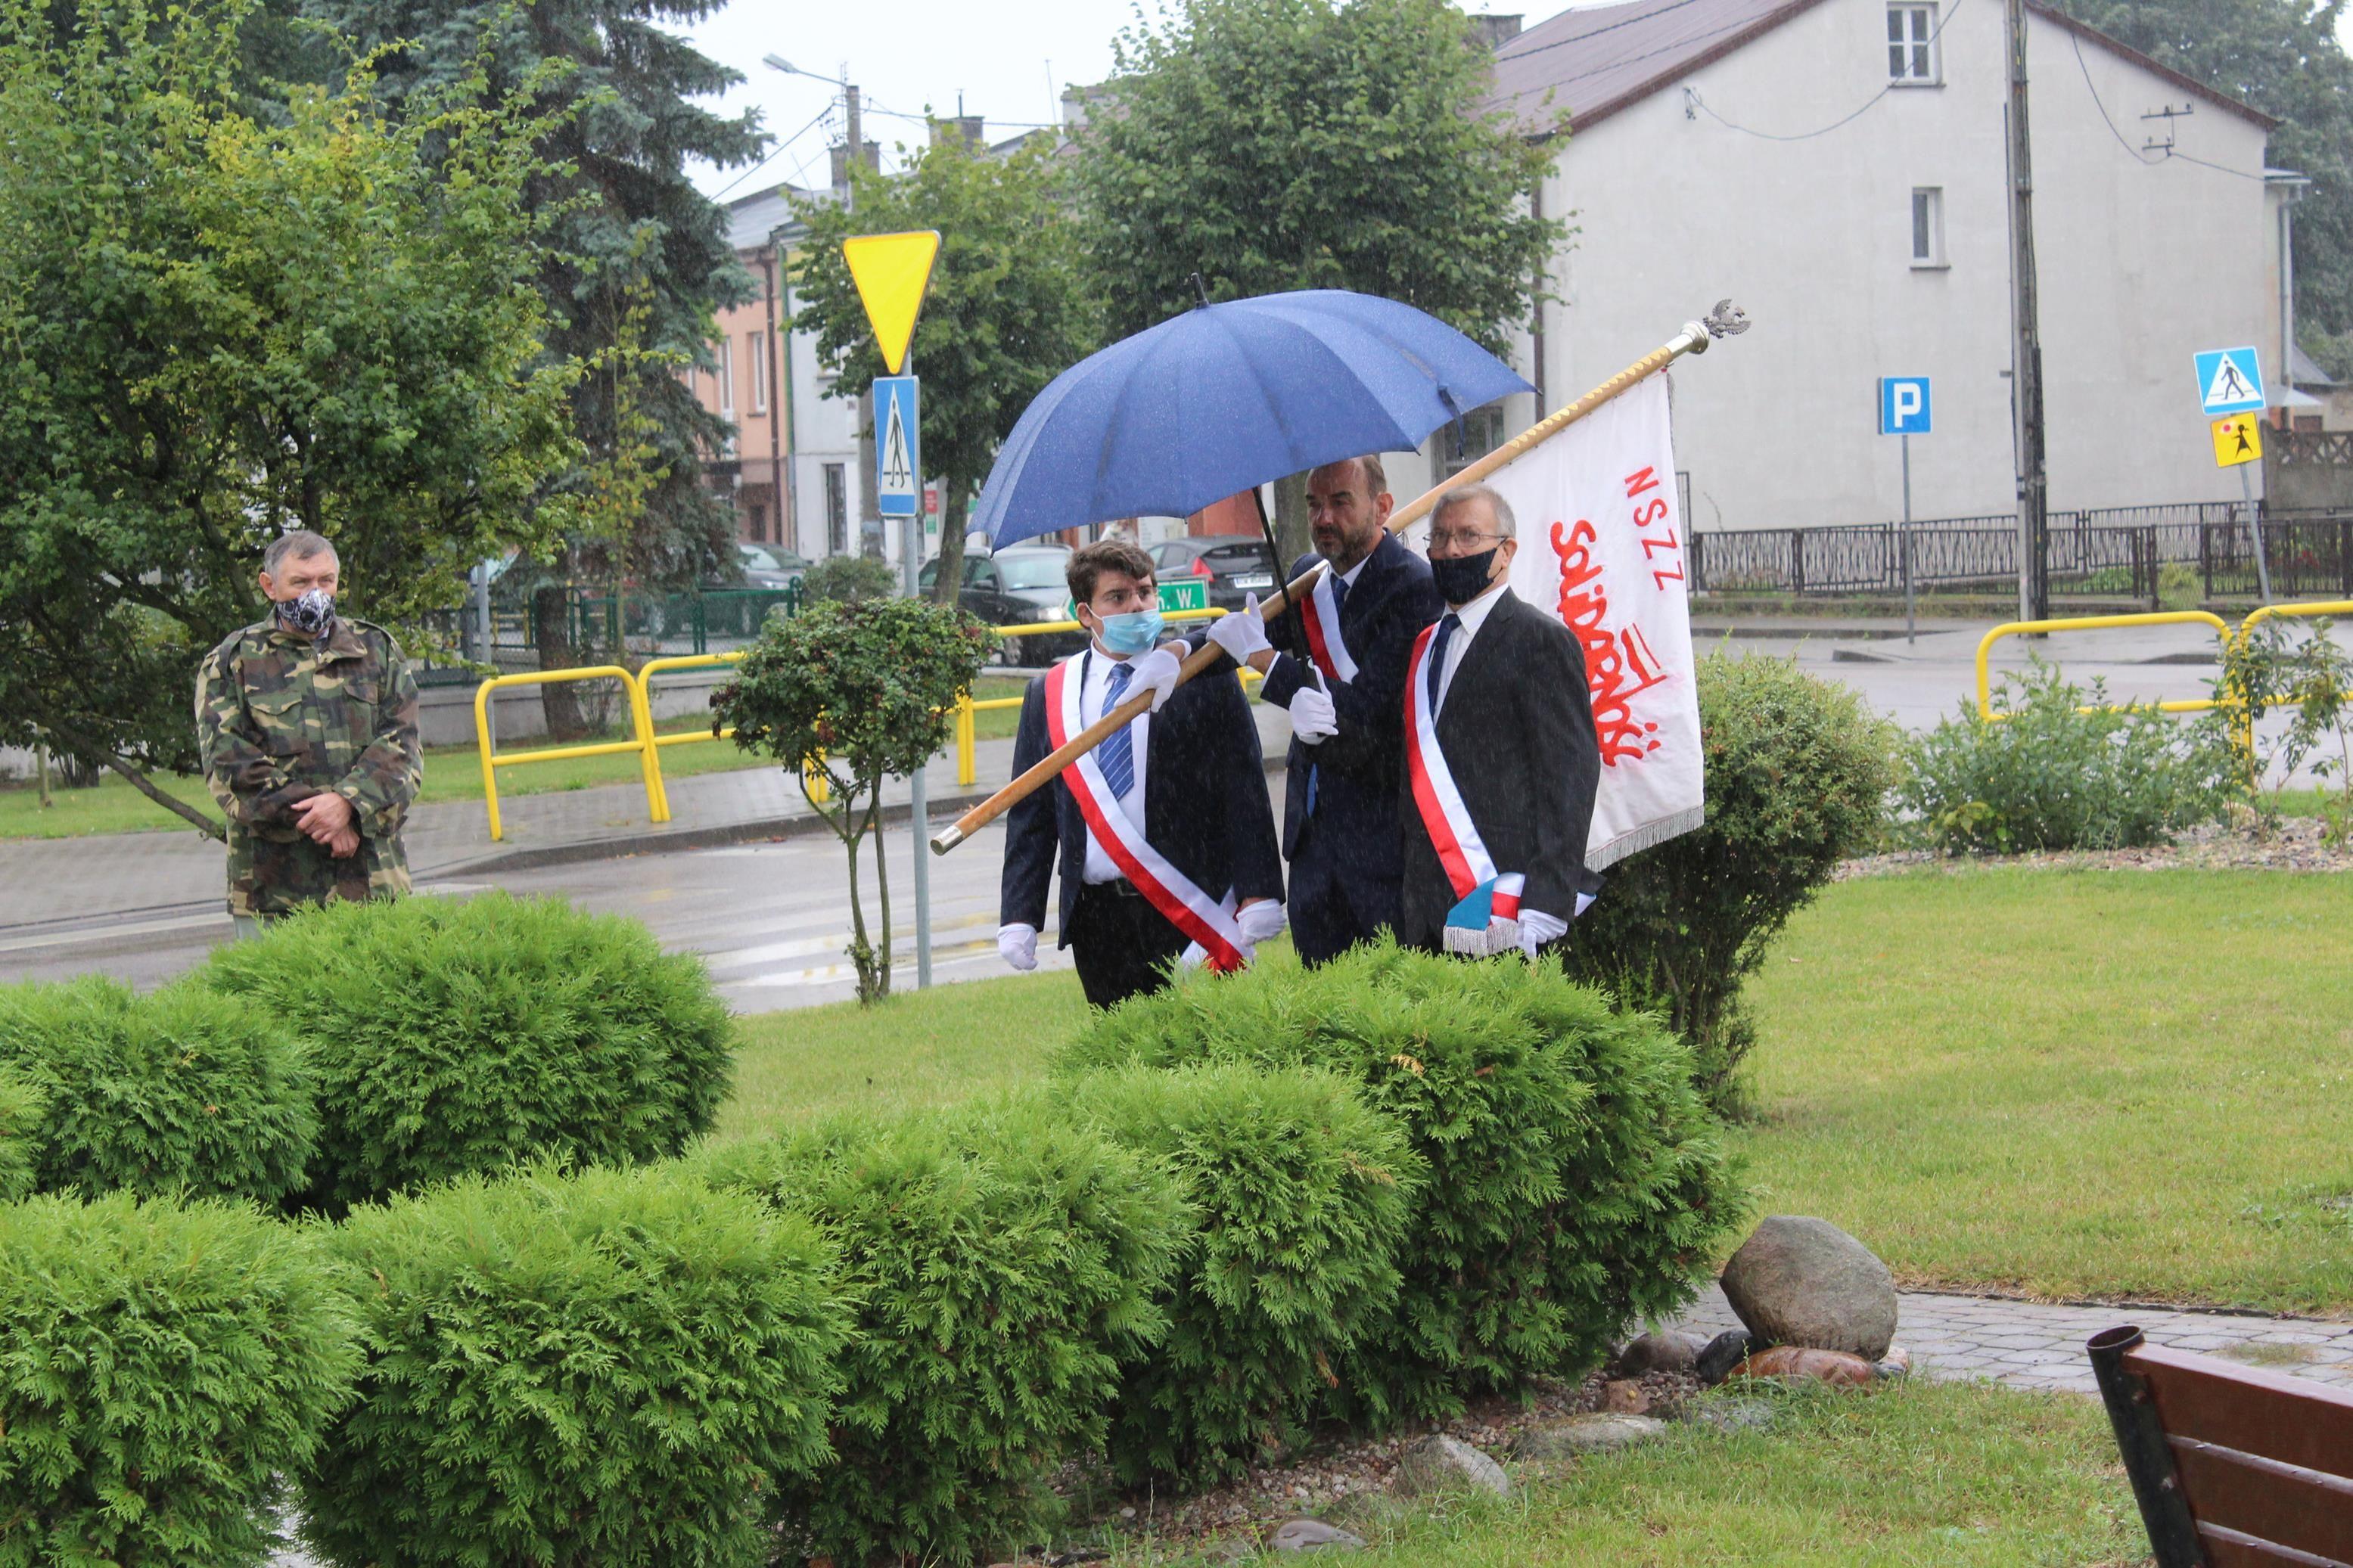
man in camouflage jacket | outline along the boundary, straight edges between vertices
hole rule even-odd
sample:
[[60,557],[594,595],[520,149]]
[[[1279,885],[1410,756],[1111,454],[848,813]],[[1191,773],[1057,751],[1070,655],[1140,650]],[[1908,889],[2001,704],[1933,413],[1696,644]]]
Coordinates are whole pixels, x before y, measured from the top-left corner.
[[228,907],[241,928],[311,903],[402,895],[410,884],[400,833],[422,781],[417,687],[397,644],[382,628],[332,613],[339,567],[332,546],[323,537],[303,530],[271,542],[259,581],[273,607],[271,617],[230,636],[201,663],[195,712],[207,786],[227,815]]

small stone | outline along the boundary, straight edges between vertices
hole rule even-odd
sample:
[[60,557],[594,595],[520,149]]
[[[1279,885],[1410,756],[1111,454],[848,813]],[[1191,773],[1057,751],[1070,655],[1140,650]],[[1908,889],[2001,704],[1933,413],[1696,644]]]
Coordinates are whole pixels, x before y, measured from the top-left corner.
[[1604,1410],[1618,1414],[1639,1415],[1648,1411],[1651,1404],[1650,1396],[1640,1383],[1632,1380],[1615,1380],[1605,1383],[1603,1392]]
[[1783,1345],[1752,1354],[1736,1369],[1734,1376],[1796,1381],[1819,1381],[1837,1386],[1858,1386],[1870,1383],[1879,1375],[1874,1363],[1858,1355],[1841,1352]]
[[1119,1511],[1119,1517],[1124,1521],[1133,1521],[1137,1515],[1137,1511],[1133,1506],[1123,1506]]
[[1767,1218],[1725,1264],[1721,1281],[1727,1300],[1758,1342],[1849,1352],[1873,1363],[1886,1354],[1897,1325],[1897,1295],[1885,1265],[1850,1235],[1826,1221],[1808,1216],[1777,1215]]
[[1885,1356],[1880,1359],[1874,1369],[1882,1378],[1901,1378],[1908,1375],[1912,1368],[1912,1359],[1908,1351],[1899,1346],[1891,1348]]
[[1347,1550],[1362,1548],[1366,1543],[1363,1539],[1348,1531],[1317,1520],[1298,1519],[1288,1521],[1277,1529],[1268,1540],[1268,1549],[1274,1552],[1299,1552],[1326,1549]]
[[1629,1343],[1616,1359],[1616,1371],[1623,1377],[1637,1377],[1650,1372],[1690,1373],[1707,1342],[1703,1336],[1686,1330],[1668,1329],[1643,1333]]
[[1614,1451],[1658,1437],[1667,1430],[1665,1422],[1642,1415],[1588,1415],[1533,1426],[1520,1433],[1513,1452],[1517,1458],[1554,1461],[1597,1453]]
[[1440,1435],[1425,1437],[1409,1447],[1398,1458],[1395,1487],[1403,1495],[1413,1496],[1469,1487],[1501,1496],[1510,1495],[1511,1482],[1495,1460],[1456,1438]]
[[1696,1401],[1687,1407],[1688,1418],[1715,1427],[1726,1433],[1748,1430],[1761,1430],[1771,1426],[1777,1418],[1778,1413],[1773,1404],[1766,1399],[1714,1397],[1702,1401]]
[[1711,1340],[1694,1361],[1693,1373],[1704,1384],[1712,1386],[1722,1383],[1750,1352],[1753,1342],[1750,1334],[1743,1330],[1725,1330]]

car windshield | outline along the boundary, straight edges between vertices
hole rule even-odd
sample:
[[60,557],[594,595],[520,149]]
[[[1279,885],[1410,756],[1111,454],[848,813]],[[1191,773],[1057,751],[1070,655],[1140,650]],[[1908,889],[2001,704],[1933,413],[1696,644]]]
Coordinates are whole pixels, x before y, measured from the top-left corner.
[[1065,560],[1060,554],[1035,554],[997,557],[996,563],[1002,574],[1005,587],[1010,591],[1026,591],[1062,587],[1065,583]]
[[779,570],[778,562],[765,550],[755,545],[739,542],[738,549],[745,570],[774,572]]

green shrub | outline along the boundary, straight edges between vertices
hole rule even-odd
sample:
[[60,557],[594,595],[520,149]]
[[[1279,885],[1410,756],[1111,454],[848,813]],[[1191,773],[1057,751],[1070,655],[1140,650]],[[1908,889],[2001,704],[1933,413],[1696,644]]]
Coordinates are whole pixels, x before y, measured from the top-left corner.
[[15,1202],[34,1192],[46,1098],[28,1078],[9,1064],[0,1063],[0,1203]]
[[2104,683],[2095,679],[2087,692],[2037,658],[2023,673],[2005,674],[1993,698],[1998,718],[1988,720],[1969,701],[1916,742],[1897,798],[1935,847],[1948,853],[2132,847],[2161,843],[2172,831],[2217,817],[2240,787],[2226,733],[2211,721],[2183,722],[2149,707],[2108,710]]
[[871,599],[891,597],[897,592],[899,577],[889,563],[878,557],[857,554],[834,554],[815,562],[807,568],[801,584],[805,602],[811,604],[830,601],[853,603]]
[[1102,1447],[1121,1365],[1166,1329],[1157,1300],[1183,1242],[1187,1213],[1174,1177],[1097,1133],[1066,1125],[1042,1100],[1024,1100],[883,1122],[847,1117],[767,1141],[718,1147],[698,1163],[718,1184],[748,1190],[816,1220],[840,1247],[844,1279],[862,1302],[834,1433],[838,1463],[783,1489],[781,1520],[807,1553],[849,1564],[877,1561],[965,1561],[985,1548],[1007,1557],[1050,1525],[1059,1507],[1049,1484],[1064,1460]]
[[463,900],[428,898],[319,906],[285,920],[261,942],[216,948],[203,977],[216,990],[253,999],[311,1042],[322,1126],[312,1198],[333,1208],[375,1198],[417,1184],[502,1167],[542,1152],[594,1163],[630,1164],[674,1154],[710,1126],[729,1085],[732,1048],[728,1016],[698,958],[666,953],[639,921],[581,912],[560,900],[520,900],[491,892]]
[[116,1192],[86,1204],[74,1195],[47,1195],[0,1207],[0,1563],[217,1568],[262,1563],[277,1543],[269,1525],[281,1501],[281,1478],[299,1471],[316,1449],[322,1426],[347,1400],[358,1356],[347,1306],[311,1237],[245,1208],[205,1199],[186,1205]]
[[675,1167],[565,1173],[545,1163],[501,1178],[466,1177],[422,1194],[355,1209],[330,1237],[353,1289],[366,1355],[357,1404],[333,1426],[304,1485],[305,1535],[337,1562],[382,1565],[443,1563],[764,1564],[774,1543],[767,1521],[777,1480],[827,1460],[826,1422],[849,1316],[830,1279],[831,1252],[808,1225],[739,1194],[718,1193]]
[[1058,1063],[1061,1070],[1206,1061],[1325,1067],[1359,1084],[1368,1104],[1401,1122],[1430,1171],[1398,1259],[1404,1280],[1393,1320],[1345,1360],[1334,1407],[1360,1422],[1450,1415],[1472,1391],[1514,1388],[1529,1373],[1574,1372],[1596,1362],[1635,1317],[1665,1314],[1687,1300],[1716,1242],[1743,1208],[1716,1121],[1694,1085],[1690,1049],[1645,1016],[1615,1010],[1603,995],[1516,957],[1478,963],[1408,952],[1385,940],[1311,972],[1277,960],[1229,977],[1189,975],[1169,989],[1098,1016]]
[[11,1064],[47,1102],[32,1160],[37,1190],[236,1196],[272,1204],[302,1186],[318,1132],[310,1071],[292,1033],[259,1007],[183,983],[142,997],[108,977],[89,976],[63,984],[0,987],[0,1063]]
[[1716,651],[1698,665],[1706,819],[1702,827],[1630,856],[1606,872],[1604,891],[1577,924],[1564,953],[1569,975],[1611,991],[1625,1005],[1657,1010],[1693,1046],[1701,1083],[1716,1105],[1728,1110],[1737,1102],[1736,1071],[1753,1041],[1753,1028],[1740,1008],[1740,986],[1790,916],[1814,898],[1841,860],[1871,848],[1879,835],[1886,796],[1895,779],[1896,733],[1851,690],[1802,671],[1794,661]]
[[2157,596],[2160,609],[2170,611],[2195,609],[2202,603],[2202,582],[2197,567],[2184,562],[2167,562],[2160,565],[2158,577]]
[[1120,1143],[1174,1169],[1199,1215],[1163,1300],[1171,1323],[1166,1340],[1127,1365],[1110,1440],[1113,1460],[1130,1482],[1157,1475],[1197,1486],[1240,1471],[1301,1440],[1338,1362],[1392,1313],[1399,1282],[1397,1261],[1424,1173],[1398,1122],[1366,1106],[1349,1081],[1324,1071],[1266,1071],[1242,1065],[1191,1064],[1172,1072],[1147,1067],[1082,1076],[1070,1087],[1076,1113]]

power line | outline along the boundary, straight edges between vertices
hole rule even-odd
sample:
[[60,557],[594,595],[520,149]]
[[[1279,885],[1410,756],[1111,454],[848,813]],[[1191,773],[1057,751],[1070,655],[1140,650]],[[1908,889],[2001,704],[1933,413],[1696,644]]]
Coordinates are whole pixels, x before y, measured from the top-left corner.
[[[2082,48],[2081,37],[2071,33],[2071,41],[2087,90],[2104,122],[2118,143],[2143,167],[2156,167],[2168,161],[2179,160],[2241,178],[2263,183],[2263,176],[2258,174],[2252,174],[2185,153],[2168,146],[2161,149],[2135,149],[2122,134],[2105,107],[2090,76]],[[2145,154],[2152,150],[2161,154],[2153,160]]]
[[[829,101],[815,118],[790,137],[779,142],[760,161],[712,195],[712,200],[719,200],[765,168],[797,141],[827,119],[833,112],[833,105]],[[806,165],[797,164],[797,169]]]
[[[1879,104],[1898,84],[1892,79],[1859,107],[1829,124],[1806,132],[1788,134],[1766,132],[1733,122],[1714,110],[1695,89],[1685,86],[1686,101],[1728,129],[1762,140],[1778,142],[1794,142],[1813,139],[1841,128]],[[1942,34],[1968,1],[1957,0],[1944,12],[1927,42],[1932,46],[1940,42]]]

